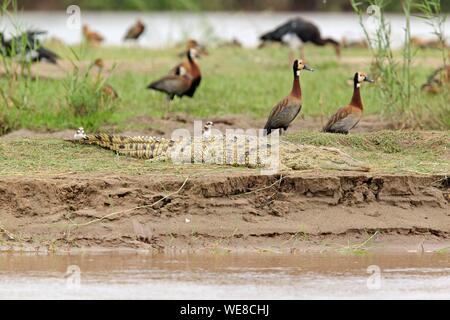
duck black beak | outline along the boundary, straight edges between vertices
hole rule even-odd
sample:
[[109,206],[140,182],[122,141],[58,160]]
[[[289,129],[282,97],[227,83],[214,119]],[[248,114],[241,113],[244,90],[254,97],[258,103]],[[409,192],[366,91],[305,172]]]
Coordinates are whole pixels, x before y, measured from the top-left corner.
[[314,72],[314,70],[315,69],[311,68],[305,64],[303,68],[305,70],[309,71]]
[[367,77],[365,77],[364,80],[365,82],[374,83],[375,81]]

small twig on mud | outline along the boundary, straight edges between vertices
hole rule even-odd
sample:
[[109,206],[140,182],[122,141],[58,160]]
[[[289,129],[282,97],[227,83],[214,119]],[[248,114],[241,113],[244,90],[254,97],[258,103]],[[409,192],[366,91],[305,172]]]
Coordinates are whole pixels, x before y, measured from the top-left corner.
[[1,224],[0,225],[0,231],[4,232],[11,240],[16,240],[16,237]]
[[235,195],[238,196],[247,195],[253,193],[254,193],[268,189],[269,189],[274,186],[278,183],[280,187],[282,181],[284,178],[282,174],[281,173],[279,180],[278,178],[275,182],[268,186],[261,188],[257,189],[247,192]]
[[176,191],[162,198],[151,204],[139,206],[125,210],[114,212],[101,217],[87,222],[85,223],[76,223],[68,217],[69,221],[77,227],[86,226],[96,222],[98,222],[111,217],[115,215],[127,213],[131,212],[135,210],[151,207],[168,198],[179,193],[183,189],[187,182],[189,178],[189,177],[184,180],[184,181],[180,188]]

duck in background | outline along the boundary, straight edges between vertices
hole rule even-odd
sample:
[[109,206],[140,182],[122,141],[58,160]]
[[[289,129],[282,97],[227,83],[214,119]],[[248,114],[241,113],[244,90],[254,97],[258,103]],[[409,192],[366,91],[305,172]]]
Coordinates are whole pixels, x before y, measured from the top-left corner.
[[90,44],[97,45],[101,44],[104,40],[104,37],[97,32],[94,31],[90,29],[90,27],[86,24],[84,24],[82,28],[82,33],[85,40],[86,41]]
[[139,39],[145,31],[146,27],[144,23],[139,19],[138,19],[134,25],[129,28],[123,39],[125,41],[129,40],[133,40],[135,41]]
[[351,48],[364,49],[368,49],[369,47],[368,43],[365,39],[355,40],[349,40],[344,36],[341,41],[341,47],[344,48],[348,49]]
[[426,83],[421,86],[421,89],[426,92],[430,93],[435,94],[441,93],[444,88],[445,84],[446,85],[450,88],[450,67],[448,64],[447,66],[443,66],[433,71],[433,72],[428,78]]
[[422,38],[415,36],[417,37],[411,37],[410,41],[411,45],[412,45],[419,48],[423,50],[426,49],[441,49],[448,48],[447,44],[445,43],[441,43],[443,42],[438,39],[429,39],[429,40]]

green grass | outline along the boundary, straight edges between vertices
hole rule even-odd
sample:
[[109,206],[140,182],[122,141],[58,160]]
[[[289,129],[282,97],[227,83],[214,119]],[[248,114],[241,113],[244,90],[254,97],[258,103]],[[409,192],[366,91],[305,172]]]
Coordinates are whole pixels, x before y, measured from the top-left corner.
[[321,146],[336,147],[352,155],[356,158],[366,163],[374,169],[380,171],[387,173],[415,172],[418,173],[439,173],[450,174],[450,131],[444,132],[395,131],[382,131],[374,133],[351,134],[347,135],[303,131],[299,133],[290,135],[286,138],[293,142]]
[[[229,173],[256,173],[252,169],[221,166],[212,166],[203,164],[176,166],[166,162],[153,162],[125,157],[116,156],[113,152],[93,146],[80,145],[56,139],[0,139],[0,176],[21,175],[40,175],[78,173],[123,173],[135,175],[145,174],[166,175],[197,175]],[[339,135],[305,131],[297,134],[288,135],[286,139],[297,143],[337,147],[370,166],[372,173],[397,173],[450,174],[450,132],[401,132],[385,131],[374,133]]]
[[[75,117],[67,102],[67,91],[64,86],[67,81],[42,78],[35,81],[19,81],[15,91],[16,96],[25,97],[16,111],[12,127],[46,130],[56,130],[84,126],[92,130],[98,130],[102,125],[113,124],[119,130],[124,129],[133,117],[142,116],[161,117],[169,110],[169,106],[163,94],[145,89],[148,83],[166,74],[181,59],[176,55],[181,51],[180,47],[161,50],[153,50],[142,48],[128,48],[108,47],[81,49],[77,47],[73,49],[80,54],[82,60],[88,62],[101,56],[110,65],[115,62],[117,67],[107,80],[119,93],[120,100],[115,107],[115,111],[108,116],[95,114],[84,117]],[[194,99],[176,99],[170,105],[170,111],[187,113],[202,118],[217,115],[241,114],[255,118],[263,118],[267,116],[273,105],[290,92],[292,81],[292,69],[288,60],[289,52],[287,48],[274,47],[257,50],[229,48],[210,49],[210,55],[202,58],[200,62],[203,75],[202,83]],[[302,72],[301,81],[303,93],[303,115],[329,117],[338,107],[348,104],[352,94],[352,87],[346,83],[355,72],[361,70],[370,72],[369,51],[359,49],[345,50],[342,62],[336,58],[332,49],[307,46],[305,52],[309,63],[317,72]],[[442,96],[431,96],[423,94],[422,102],[417,107],[417,114],[424,119],[423,127],[439,129],[450,128],[450,108]],[[376,84],[363,86],[362,95],[366,114],[382,114],[383,104],[377,92],[380,87]],[[434,67],[428,63],[418,63],[412,74],[414,88],[418,89]],[[432,50],[419,52],[418,61],[433,59],[438,62],[439,53]],[[70,49],[57,44],[50,44],[62,57],[74,59]],[[0,114],[12,115],[14,111],[0,107]],[[6,87],[9,79],[0,77],[0,86]],[[424,114],[432,116],[435,121],[426,124]],[[367,64],[361,64],[361,57],[366,59]]]

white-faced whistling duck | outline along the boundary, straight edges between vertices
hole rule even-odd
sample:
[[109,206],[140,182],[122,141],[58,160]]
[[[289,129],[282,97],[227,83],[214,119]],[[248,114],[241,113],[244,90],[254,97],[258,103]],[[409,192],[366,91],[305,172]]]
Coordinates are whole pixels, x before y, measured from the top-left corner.
[[87,24],[84,24],[82,29],[83,35],[85,39],[88,43],[97,45],[104,41],[104,37],[100,35],[100,34],[96,32],[91,30]]
[[[106,83],[104,83],[101,88],[102,93],[106,96],[112,99],[117,99],[119,96],[116,90],[110,85]],[[101,76],[102,73],[104,69],[105,65],[102,59],[100,58],[99,58],[94,61],[93,66],[97,68],[97,77],[96,81],[98,82],[102,81]]]
[[174,97],[177,96],[181,98],[187,94],[191,87],[193,80],[192,76],[187,73],[186,69],[182,66],[177,68],[176,74],[170,74],[150,84],[147,88],[150,89],[166,93],[168,100],[173,100]]
[[337,56],[340,57],[340,46],[339,42],[333,39],[329,38],[322,38],[320,31],[317,26],[310,22],[299,17],[290,20],[278,27],[274,30],[263,35],[259,38],[264,42],[268,41],[277,42],[284,42],[283,38],[284,38],[290,34],[294,34],[304,43],[310,42],[314,44],[319,46],[323,46],[327,44],[331,44],[334,48]]
[[352,98],[350,104],[337,110],[337,111],[330,119],[323,129],[324,132],[337,133],[348,134],[349,130],[353,129],[357,125],[360,120],[362,116],[363,110],[363,104],[361,98],[360,91],[360,87],[363,82],[375,82],[364,73],[362,72],[357,72],[354,76],[354,89]]
[[42,46],[40,42],[37,38],[38,35],[45,34],[47,31],[34,31],[30,30],[19,35],[9,40],[5,40],[3,33],[0,33],[0,53],[6,57],[10,57],[19,55],[23,55],[25,62],[37,62],[45,60],[46,61],[53,64],[57,64],[57,60],[60,59],[58,55],[50,50]]
[[276,105],[273,108],[270,114],[266,124],[264,128],[267,134],[270,134],[272,130],[280,129],[284,129],[286,131],[291,122],[296,118],[300,111],[302,106],[302,95],[299,77],[301,69],[302,70],[314,71],[304,63],[303,60],[295,60],[293,64],[293,69],[294,77],[292,89],[289,95],[287,96]]
[[135,24],[129,28],[125,36],[124,37],[124,41],[127,40],[138,40],[140,36],[144,33],[145,29],[145,25],[141,20],[137,20]]
[[189,97],[193,97],[197,89],[201,82],[202,77],[199,65],[197,61],[198,56],[198,52],[196,48],[191,48],[186,52],[187,59],[175,67],[171,70],[170,74],[175,75],[180,73],[179,70],[180,67],[183,67],[186,72],[192,79],[191,87],[189,89],[184,95]]
[[444,66],[446,67],[441,67],[435,70],[428,78],[426,83],[421,86],[422,90],[427,91],[425,92],[436,94],[441,92],[445,84],[450,86],[450,66]]

